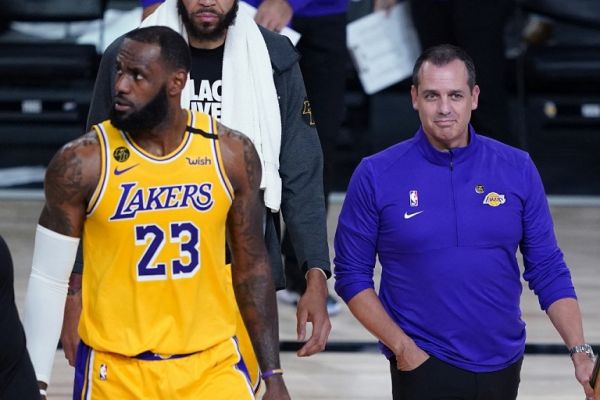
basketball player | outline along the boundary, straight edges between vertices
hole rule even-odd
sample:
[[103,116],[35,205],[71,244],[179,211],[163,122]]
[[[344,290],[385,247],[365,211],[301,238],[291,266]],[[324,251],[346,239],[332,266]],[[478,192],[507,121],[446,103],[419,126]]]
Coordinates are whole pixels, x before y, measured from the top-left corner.
[[[279,208],[295,250],[307,289],[298,302],[297,311],[297,328],[298,340],[304,342],[296,354],[303,357],[324,350],[331,326],[326,307],[328,293],[327,280],[330,274],[326,227],[325,201],[323,195],[322,154],[298,62],[299,55],[287,38],[260,27],[244,12],[237,12],[239,0],[214,0],[204,3],[193,0],[168,0],[143,22],[149,26],[167,24],[189,40],[192,62],[190,76],[182,97],[182,107],[206,112],[226,125],[247,134],[252,138],[261,138],[257,148],[264,162],[263,167],[265,198],[281,195],[280,204],[265,203],[263,228],[275,285],[280,289],[285,287],[284,269],[281,255],[280,232],[280,214],[273,211]],[[88,118],[88,127],[108,119],[114,94],[116,55],[123,38],[119,37],[106,50],[101,60]],[[81,306],[81,271],[86,268],[78,255],[70,282],[61,339],[66,357],[74,366],[78,339],[77,328]],[[258,363],[253,360],[252,347],[240,317],[237,337],[254,385],[258,389],[260,382]],[[250,63],[240,43],[253,43],[247,50],[257,57]],[[261,84],[249,89],[251,81],[257,82],[262,75]],[[271,161],[278,160],[279,168],[264,156],[270,153]],[[256,68],[247,68],[256,61]]]
[[262,235],[262,205],[259,193],[260,162],[249,139],[221,125],[206,114],[181,110],[180,97],[190,66],[189,48],[181,36],[167,27],[150,27],[129,32],[118,53],[115,93],[110,120],[94,126],[93,131],[64,146],[49,164],[45,180],[46,201],[37,230],[32,273],[26,298],[26,330],[40,388],[47,385],[61,324],[68,279],[81,234],[86,268],[83,277],[83,309],[78,331],[81,337],[77,360],[74,399],[254,399],[254,394],[237,345],[235,306],[227,294],[224,253],[226,232],[232,255],[232,278],[238,304],[259,361],[266,388],[265,399],[289,399],[279,364],[277,316],[274,289]]

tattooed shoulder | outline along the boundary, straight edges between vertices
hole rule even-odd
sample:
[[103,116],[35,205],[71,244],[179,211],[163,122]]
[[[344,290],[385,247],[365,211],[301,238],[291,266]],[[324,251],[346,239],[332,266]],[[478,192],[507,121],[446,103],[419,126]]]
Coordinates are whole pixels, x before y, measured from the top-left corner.
[[218,122],[218,126],[217,130],[219,139],[232,140],[240,143],[249,142],[251,143],[251,140],[247,136],[240,132],[230,128]]
[[[243,165],[246,178],[247,178],[252,186],[260,184],[261,174],[261,166],[260,159],[252,142],[247,136],[242,133],[227,127],[219,123],[218,126],[218,135],[222,142],[221,148],[224,149],[223,154],[227,159],[223,161],[227,164],[234,159],[244,159]],[[238,169],[242,167],[239,162],[234,163],[234,168]]]
[[62,202],[72,198],[79,198],[86,197],[88,191],[95,186],[94,178],[99,174],[100,159],[98,139],[94,132],[89,132],[79,138],[72,141],[63,146],[57,153],[51,161],[47,169],[46,174],[45,187],[48,200]]
[[92,130],[83,135],[77,139],[75,139],[72,143],[76,144],[82,147],[95,146],[99,146],[99,142],[98,137],[95,131]]

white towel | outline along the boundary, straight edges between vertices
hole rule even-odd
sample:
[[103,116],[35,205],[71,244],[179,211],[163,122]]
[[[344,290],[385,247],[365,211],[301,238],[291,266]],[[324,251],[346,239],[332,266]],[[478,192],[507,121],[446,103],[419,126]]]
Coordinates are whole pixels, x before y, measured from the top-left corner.
[[[222,78],[222,106],[221,123],[243,133],[251,139],[259,155],[262,165],[261,187],[264,191],[265,205],[275,213],[280,209],[282,186],[279,171],[279,156],[281,141],[281,118],[277,94],[274,83],[271,64],[265,41],[257,25],[251,17],[240,7],[235,23],[228,28],[224,51]],[[167,0],[142,22],[141,27],[160,25],[169,27],[180,33],[188,41],[187,34],[177,10],[177,0]],[[182,107],[189,108],[194,89],[189,78],[181,98]]]

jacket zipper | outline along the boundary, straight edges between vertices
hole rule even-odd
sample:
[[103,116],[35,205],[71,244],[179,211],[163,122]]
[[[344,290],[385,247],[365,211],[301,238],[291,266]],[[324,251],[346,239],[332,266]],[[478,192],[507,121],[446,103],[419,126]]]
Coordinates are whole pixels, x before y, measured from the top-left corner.
[[450,160],[450,165],[449,163],[450,170],[450,174],[452,197],[453,213],[455,221],[455,233],[456,245],[458,248],[459,242],[458,219],[456,205],[454,186],[453,177],[454,168],[453,161],[453,154],[452,150],[449,150]]

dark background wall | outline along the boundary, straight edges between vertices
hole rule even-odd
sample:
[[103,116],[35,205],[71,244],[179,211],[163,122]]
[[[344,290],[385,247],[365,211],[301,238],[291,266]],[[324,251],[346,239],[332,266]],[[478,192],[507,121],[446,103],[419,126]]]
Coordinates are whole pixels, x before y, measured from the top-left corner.
[[[600,3],[583,0],[570,0],[568,12],[559,8],[554,0],[523,0],[522,7],[516,8],[506,32],[507,79],[510,96],[510,125],[518,139],[519,147],[529,151],[539,168],[548,192],[552,194],[600,195],[600,54]],[[72,40],[50,41],[19,34],[9,29],[6,12],[0,18],[0,89],[0,188],[3,169],[24,166],[46,165],[55,151],[64,143],[80,135],[83,131],[99,57],[93,45],[75,45]],[[418,118],[411,105],[408,79],[369,97],[363,92],[352,65],[348,58],[346,105],[344,124],[337,141],[336,175],[333,190],[344,191],[352,171],[361,158],[411,136],[418,127]],[[547,16],[551,29],[547,39],[536,45],[526,45],[522,39],[522,31],[534,12]],[[371,3],[364,1],[350,3],[350,20],[369,13]],[[138,5],[135,0],[120,0],[107,3],[110,8],[128,9]],[[37,0],[42,3],[52,3],[72,8],[72,0]],[[62,19],[86,19],[66,8],[62,14]],[[106,7],[105,1],[88,1],[90,15],[97,11],[92,6]],[[61,19],[60,7],[52,7],[52,19]],[[12,0],[0,0],[0,8],[5,9]],[[22,186],[40,186],[39,181]]]

